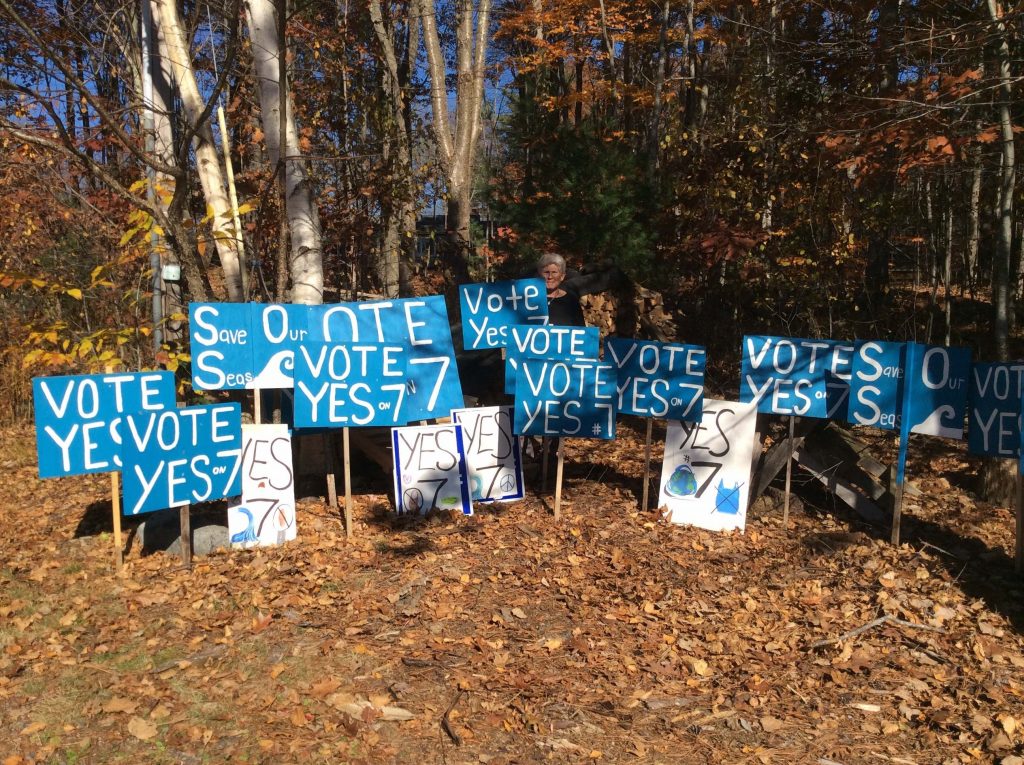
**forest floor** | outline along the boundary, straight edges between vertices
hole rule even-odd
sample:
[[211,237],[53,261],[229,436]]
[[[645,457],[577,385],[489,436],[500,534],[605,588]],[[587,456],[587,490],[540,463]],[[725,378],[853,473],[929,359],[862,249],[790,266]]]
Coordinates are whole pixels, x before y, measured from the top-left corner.
[[[951,440],[921,439],[912,445],[908,476],[923,493],[906,499],[902,546],[888,544],[888,529],[865,526],[796,474],[802,496],[784,529],[779,506],[763,501],[751,508],[745,533],[716,533],[662,523],[656,511],[638,513],[643,451],[642,430],[626,421],[614,442],[569,441],[563,519],[555,523],[547,495],[462,516],[396,523],[384,493],[357,495],[354,537],[346,541],[337,510],[316,499],[299,503],[297,540],[279,548],[215,553],[186,570],[176,557],[130,549],[122,575],[115,575],[107,476],[38,481],[31,429],[3,431],[0,462],[6,476],[0,488],[0,763],[534,763],[857,763],[1024,762],[1024,585],[1012,570],[1013,513],[981,503],[968,489],[979,464]],[[893,438],[867,432],[887,458]]]

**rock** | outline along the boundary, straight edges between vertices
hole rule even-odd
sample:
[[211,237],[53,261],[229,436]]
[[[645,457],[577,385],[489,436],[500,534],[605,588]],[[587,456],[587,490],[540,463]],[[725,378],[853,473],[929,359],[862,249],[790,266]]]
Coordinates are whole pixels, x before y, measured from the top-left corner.
[[[180,537],[179,510],[175,508],[151,513],[138,528],[138,532],[143,555],[159,552],[180,556],[181,552]],[[214,550],[229,547],[228,527],[215,523],[206,523],[202,525],[193,525],[191,531],[193,555],[197,557],[208,555]]]

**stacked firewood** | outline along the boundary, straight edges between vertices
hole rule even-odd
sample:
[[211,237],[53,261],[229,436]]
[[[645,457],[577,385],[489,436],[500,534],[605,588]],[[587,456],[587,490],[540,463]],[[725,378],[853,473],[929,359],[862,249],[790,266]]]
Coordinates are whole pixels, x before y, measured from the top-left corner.
[[584,296],[581,300],[587,324],[599,328],[602,337],[611,336],[653,339],[668,342],[676,339],[677,328],[672,317],[665,309],[664,299],[661,293],[633,284],[626,288]]

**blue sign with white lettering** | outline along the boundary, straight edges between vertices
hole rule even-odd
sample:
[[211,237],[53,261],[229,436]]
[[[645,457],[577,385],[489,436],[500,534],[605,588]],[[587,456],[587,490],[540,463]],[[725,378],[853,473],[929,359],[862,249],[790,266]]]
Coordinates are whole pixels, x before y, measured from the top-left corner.
[[517,376],[514,422],[514,433],[521,435],[552,436],[560,437],[567,436],[591,438],[614,439],[617,395],[615,367],[611,364],[595,361],[524,359],[520,360]]
[[404,404],[407,398],[406,379],[406,354],[403,346],[361,343],[304,343],[299,346],[295,356],[294,421],[297,428],[404,425],[407,421]]
[[316,306],[311,308],[308,341],[313,342],[365,342],[399,346],[405,350],[407,375],[407,399],[404,404],[406,422],[447,416],[450,410],[465,405],[455,360],[450,324],[443,296],[427,297]]
[[545,282],[538,278],[489,283],[479,283],[460,286],[460,301],[464,348],[470,350],[504,347],[508,344],[509,326],[532,323],[545,324],[548,314]]
[[971,352],[970,348],[917,345],[916,351],[911,358],[914,363],[908,366],[907,378],[908,382],[907,393],[909,397],[907,412],[909,420],[910,432],[956,439],[962,438],[963,434],[969,374],[971,363]]
[[557,360],[597,360],[599,355],[599,331],[594,327],[513,325],[511,329],[506,354],[505,393],[515,394],[517,387],[517,370],[520,358],[527,358]]
[[123,463],[124,514],[133,515],[241,494],[241,415],[239,403],[169,409],[162,412],[127,415],[121,455]]
[[740,393],[740,401],[744,403],[756,403],[758,412],[819,418],[828,417],[825,357],[819,351],[827,350],[827,342],[768,336],[744,336],[743,341]]
[[166,371],[33,378],[33,392],[36,438],[40,478],[45,478],[121,470],[120,449],[124,434],[124,414],[138,412],[156,412],[175,408],[174,374]]
[[192,303],[189,307],[189,321],[191,345],[193,386],[194,390],[231,390],[249,388],[254,378],[254,368],[252,320],[253,316],[252,303]]
[[1019,457],[1021,433],[1021,400],[1024,393],[1024,362],[1004,363],[976,363],[972,365],[968,395],[968,447],[970,454],[1009,458]]
[[619,338],[609,338],[605,344],[607,361],[612,361],[617,371],[617,408],[619,413],[646,417],[692,421],[700,420],[702,411],[706,352],[701,346]]
[[880,341],[858,341],[855,349],[850,386],[848,421],[853,424],[871,426],[886,430],[897,430],[900,426],[906,344]]

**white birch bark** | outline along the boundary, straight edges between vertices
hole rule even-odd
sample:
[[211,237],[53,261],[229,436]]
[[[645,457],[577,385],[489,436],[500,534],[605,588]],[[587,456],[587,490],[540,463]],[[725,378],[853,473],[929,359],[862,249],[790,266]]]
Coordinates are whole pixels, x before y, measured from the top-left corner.
[[323,257],[322,234],[316,201],[313,195],[306,164],[302,158],[291,95],[285,82],[283,99],[279,74],[280,44],[277,33],[276,9],[273,0],[248,0],[246,5],[255,74],[258,82],[263,132],[271,165],[277,167],[281,154],[280,124],[281,108],[285,109],[286,128],[285,133],[284,162],[288,225],[290,237],[289,273],[291,281],[291,302],[305,304],[320,304],[323,300]]
[[197,160],[197,172],[206,202],[215,245],[224,274],[225,289],[229,300],[235,302],[244,300],[237,243],[233,229],[231,210],[219,158],[209,120],[205,119],[202,124],[196,124],[204,111],[205,104],[199,91],[175,0],[153,0],[153,15],[157,38],[165,48],[168,67],[177,85],[184,112],[196,131],[193,145]]

